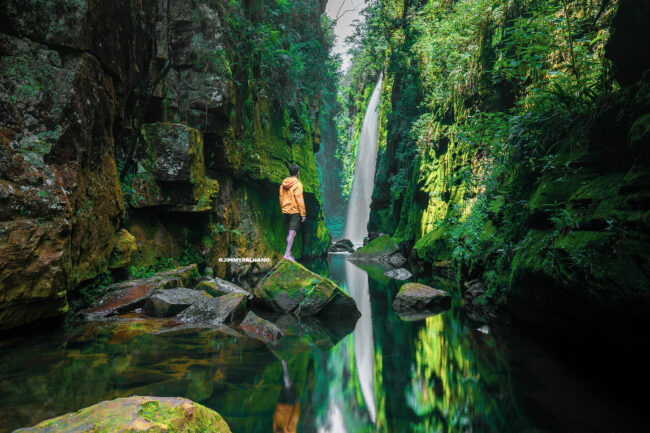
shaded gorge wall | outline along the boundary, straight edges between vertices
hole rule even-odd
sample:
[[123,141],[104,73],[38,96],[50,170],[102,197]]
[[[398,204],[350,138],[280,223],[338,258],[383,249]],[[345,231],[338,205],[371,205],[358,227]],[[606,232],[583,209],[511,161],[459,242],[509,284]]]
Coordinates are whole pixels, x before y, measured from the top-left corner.
[[[198,262],[201,270],[211,266],[218,276],[239,279],[265,271],[256,265],[245,267],[218,262],[220,257],[280,257],[284,248],[283,223],[277,199],[279,184],[288,174],[286,164],[299,163],[310,216],[294,248],[296,257],[320,255],[330,242],[323,218],[314,152],[318,150],[319,78],[314,76],[327,62],[329,48],[319,25],[325,2],[311,0],[268,6],[265,1],[225,2],[206,0],[121,0],[113,2],[66,0],[26,2],[9,0],[0,5],[0,253],[0,329],[6,329],[39,319],[70,314],[67,300],[83,286],[97,286],[118,278],[146,275],[159,268]],[[307,40],[310,52],[294,47],[295,60],[277,57],[275,53]],[[297,86],[292,74],[298,61],[305,67],[301,72],[311,86]],[[287,31],[271,39],[268,32],[283,24]]]

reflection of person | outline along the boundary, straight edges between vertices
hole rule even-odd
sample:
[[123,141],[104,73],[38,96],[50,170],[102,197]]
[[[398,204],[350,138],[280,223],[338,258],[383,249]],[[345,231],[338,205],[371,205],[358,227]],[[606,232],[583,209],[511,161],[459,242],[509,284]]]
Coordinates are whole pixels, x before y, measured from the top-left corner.
[[297,394],[290,380],[286,362],[282,360],[284,380],[284,385],[279,397],[273,417],[273,433],[296,433],[300,411],[300,402]]
[[306,218],[306,210],[303,195],[303,187],[301,183],[298,179],[299,167],[296,163],[288,166],[290,177],[285,178],[279,190],[279,199],[286,226],[288,230],[286,251],[283,257],[292,261],[296,261],[291,253],[293,242],[301,222],[305,222]]

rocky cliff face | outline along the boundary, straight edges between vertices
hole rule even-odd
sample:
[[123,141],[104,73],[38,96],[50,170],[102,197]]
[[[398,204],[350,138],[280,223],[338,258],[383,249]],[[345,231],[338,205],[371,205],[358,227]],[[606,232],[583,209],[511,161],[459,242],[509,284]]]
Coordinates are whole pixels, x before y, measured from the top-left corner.
[[[185,255],[214,268],[220,276],[239,277],[258,269],[218,262],[220,257],[278,257],[283,249],[284,231],[276,196],[279,183],[287,176],[286,163],[299,163],[310,217],[296,247],[305,255],[316,255],[324,251],[330,239],[323,224],[313,143],[316,118],[296,117],[287,106],[272,106],[261,89],[250,84],[251,77],[261,78],[263,71],[239,70],[228,59],[247,55],[229,42],[228,11],[220,2],[192,0],[125,0],[97,2],[82,0],[31,1],[6,0],[0,4],[0,282],[0,330],[65,313],[67,292],[112,268],[153,265],[157,260]],[[319,16],[324,6],[319,2],[304,0],[312,12],[296,24],[320,31]],[[245,13],[258,13],[258,1],[241,5]]]

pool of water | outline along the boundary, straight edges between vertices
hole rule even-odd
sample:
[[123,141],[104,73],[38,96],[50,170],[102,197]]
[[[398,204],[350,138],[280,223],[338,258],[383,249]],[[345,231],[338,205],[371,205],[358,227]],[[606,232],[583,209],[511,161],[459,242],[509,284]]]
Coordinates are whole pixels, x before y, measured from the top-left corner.
[[286,344],[273,347],[227,329],[213,330],[184,329],[167,332],[169,321],[160,319],[144,320],[129,317],[109,322],[102,322],[0,345],[0,432],[6,432],[109,399],[133,395],[183,396],[219,411],[235,433],[273,431],[274,424],[290,431],[309,432],[576,432],[636,431],[635,415],[593,384],[583,381],[539,347],[520,337],[500,335],[456,305],[446,312],[417,322],[402,321],[392,310],[392,301],[402,283],[383,276],[384,269],[377,265],[360,266],[346,260],[345,255],[330,255],[327,261],[308,265],[315,271],[328,275],[354,297],[362,314],[353,331],[331,347]]

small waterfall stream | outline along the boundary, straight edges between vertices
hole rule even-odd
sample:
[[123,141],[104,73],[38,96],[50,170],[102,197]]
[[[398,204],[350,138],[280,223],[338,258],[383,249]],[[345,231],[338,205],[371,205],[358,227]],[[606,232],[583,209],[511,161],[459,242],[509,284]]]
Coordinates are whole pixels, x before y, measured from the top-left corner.
[[370,99],[364,118],[357,152],[353,182],[346,217],[344,237],[352,241],[357,247],[362,245],[364,237],[368,234],[367,228],[370,212],[370,206],[374,183],[376,165],[378,133],[379,128],[378,121],[378,107],[380,102],[383,74],[381,74]]

